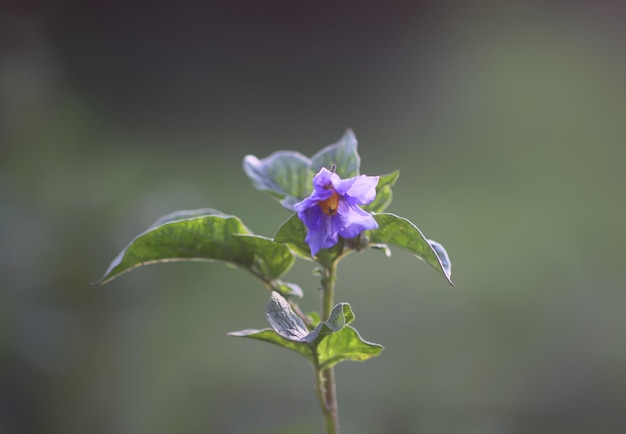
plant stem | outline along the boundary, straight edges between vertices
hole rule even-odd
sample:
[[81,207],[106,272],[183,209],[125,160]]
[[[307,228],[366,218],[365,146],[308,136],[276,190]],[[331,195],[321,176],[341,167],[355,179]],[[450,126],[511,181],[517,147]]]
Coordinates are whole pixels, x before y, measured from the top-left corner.
[[[326,430],[327,434],[339,434],[338,407],[337,403],[335,377],[333,367],[322,369],[316,365],[318,392],[318,397],[324,413],[326,421]],[[336,261],[324,267],[324,275],[321,281],[322,287],[322,313],[321,317],[323,321],[328,319],[332,310],[334,302],[335,271],[336,267]]]

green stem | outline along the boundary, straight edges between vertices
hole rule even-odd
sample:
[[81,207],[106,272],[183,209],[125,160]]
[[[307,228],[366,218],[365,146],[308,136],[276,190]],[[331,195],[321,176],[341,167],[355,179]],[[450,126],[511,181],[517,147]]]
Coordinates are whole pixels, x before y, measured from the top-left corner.
[[[316,364],[318,399],[320,399],[320,404],[324,413],[326,422],[326,430],[327,434],[339,434],[338,407],[337,403],[335,377],[333,367],[322,369]],[[322,320],[328,319],[332,310],[334,302],[335,270],[336,266],[336,261],[324,267],[324,275],[321,282],[322,286]]]

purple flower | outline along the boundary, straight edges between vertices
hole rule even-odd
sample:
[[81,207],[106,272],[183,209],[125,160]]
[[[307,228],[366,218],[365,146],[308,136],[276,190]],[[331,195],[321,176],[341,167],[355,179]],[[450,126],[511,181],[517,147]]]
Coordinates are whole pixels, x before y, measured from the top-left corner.
[[376,195],[376,187],[379,177],[362,175],[343,180],[336,174],[323,167],[313,179],[313,191],[309,197],[294,205],[296,212],[307,228],[307,234],[305,240],[310,248],[312,257],[316,255],[320,249],[333,247],[338,241],[339,235],[345,238],[355,237],[366,230],[376,229],[378,225],[371,214],[361,209],[358,205],[365,205],[373,201]]

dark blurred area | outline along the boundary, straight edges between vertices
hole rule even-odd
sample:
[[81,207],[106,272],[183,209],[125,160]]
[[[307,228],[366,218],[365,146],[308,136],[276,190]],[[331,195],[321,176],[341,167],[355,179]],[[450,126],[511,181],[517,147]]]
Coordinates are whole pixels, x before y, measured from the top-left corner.
[[[612,1],[547,2],[182,2],[12,1],[0,7],[0,434],[27,433],[275,433],[308,434],[322,432],[321,416],[313,392],[313,371],[297,355],[263,343],[227,338],[227,331],[265,327],[264,310],[269,294],[249,275],[220,264],[182,263],[143,267],[102,287],[89,286],[131,239],[168,211],[209,207],[237,215],[256,233],[271,236],[289,214],[267,196],[254,190],[240,167],[246,153],[263,157],[278,149],[293,149],[308,155],[337,140],[349,126],[357,135],[364,173],[375,175],[401,169],[390,211],[409,218],[450,252],[456,286],[452,289],[427,265],[397,249],[389,259],[372,250],[348,257],[339,270],[337,300],[351,302],[360,334],[387,347],[381,356],[366,363],[343,363],[337,369],[342,432],[412,434],[626,433],[626,288],[624,284],[626,121],[626,6]],[[304,310],[318,308],[317,283],[308,263],[298,263],[287,277],[305,287]]]

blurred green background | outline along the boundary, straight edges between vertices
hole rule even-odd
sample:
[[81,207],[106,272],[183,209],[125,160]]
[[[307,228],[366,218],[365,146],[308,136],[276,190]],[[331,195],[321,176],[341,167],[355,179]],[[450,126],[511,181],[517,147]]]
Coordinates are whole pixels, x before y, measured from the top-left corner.
[[[337,301],[350,301],[362,336],[387,347],[381,356],[365,363],[344,363],[337,367],[342,432],[366,434],[617,433],[626,432],[626,289],[624,284],[626,121],[626,8],[619,2],[330,2],[83,2],[7,2],[0,9],[0,433],[100,434],[220,433],[309,434],[322,432],[321,416],[313,392],[312,369],[294,353],[262,343],[226,337],[227,331],[263,327],[267,292],[245,273],[220,264],[182,263],[143,267],[102,287],[90,287],[125,244],[159,217],[174,210],[210,207],[240,216],[255,233],[271,236],[289,214],[264,194],[255,191],[240,167],[246,153],[263,157],[277,149],[293,149],[308,155],[339,139],[348,126],[356,131],[365,174],[401,173],[389,211],[407,217],[450,252],[456,286],[451,289],[433,269],[398,249],[389,260],[375,250],[348,257],[339,270]],[[298,263],[288,278],[305,287],[304,309],[318,308],[317,284],[308,263]]]

